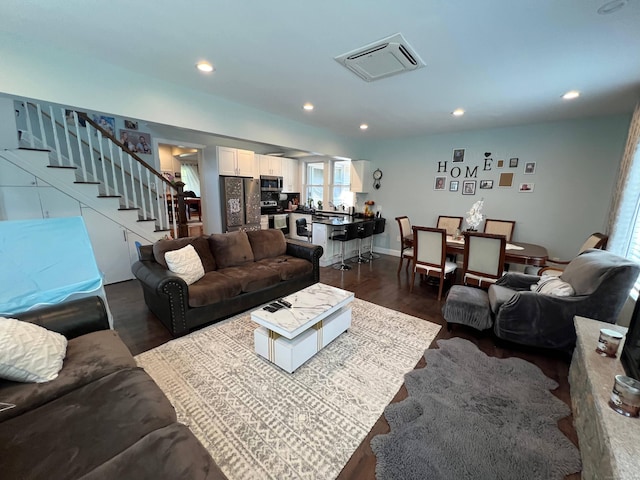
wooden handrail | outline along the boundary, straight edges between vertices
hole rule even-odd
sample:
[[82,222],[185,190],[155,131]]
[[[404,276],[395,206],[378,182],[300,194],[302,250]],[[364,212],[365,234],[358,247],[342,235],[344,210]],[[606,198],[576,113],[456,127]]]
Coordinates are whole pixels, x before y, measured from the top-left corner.
[[96,129],[100,131],[102,135],[106,137],[121,148],[124,151],[130,155],[139,163],[143,165],[146,169],[151,171],[154,175],[160,179],[166,184],[172,188],[176,188],[176,185],[168,180],[151,166],[118,140],[106,130],[100,126],[90,118],[83,112],[76,112],[79,118],[81,118],[92,125]]

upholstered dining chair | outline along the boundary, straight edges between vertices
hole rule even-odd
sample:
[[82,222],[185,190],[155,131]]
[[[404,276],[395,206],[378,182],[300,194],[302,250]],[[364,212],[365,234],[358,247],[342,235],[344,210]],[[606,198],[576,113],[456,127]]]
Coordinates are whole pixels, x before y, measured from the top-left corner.
[[503,275],[504,271],[505,254],[506,246],[506,237],[502,234],[498,235],[476,232],[463,232],[464,240],[463,283],[487,288]]
[[407,259],[406,269],[408,270],[409,265],[413,258],[414,253],[413,248],[413,237],[411,223],[407,216],[400,216],[395,218],[398,223],[400,233],[401,245],[400,260],[397,273],[399,275],[404,259]]
[[507,220],[485,219],[484,232],[485,233],[500,235],[505,235],[507,243],[511,241],[516,222],[514,221]]
[[451,275],[457,269],[457,264],[446,259],[446,237],[447,233],[445,229],[432,228],[417,226],[413,226],[413,249],[414,251],[412,276],[410,286],[410,292],[412,292],[415,280],[416,273],[439,278],[438,302],[441,299],[444,282],[447,276]]
[[436,228],[441,229],[445,229],[447,234],[451,236],[455,234],[457,230],[459,230],[463,221],[463,217],[442,216],[442,215],[438,217],[437,226]]
[[[529,274],[555,276],[560,276],[563,272],[565,268],[570,262],[570,260],[547,260],[546,265],[541,268],[539,267],[528,267],[525,269],[525,273]],[[578,255],[589,249],[594,249],[605,250],[608,242],[608,236],[599,232],[595,232],[589,236],[580,248],[578,252]]]

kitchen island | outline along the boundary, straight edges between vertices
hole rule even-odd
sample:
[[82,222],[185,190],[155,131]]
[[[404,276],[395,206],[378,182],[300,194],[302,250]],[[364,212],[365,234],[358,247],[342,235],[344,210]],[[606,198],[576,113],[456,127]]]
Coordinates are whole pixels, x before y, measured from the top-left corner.
[[[312,243],[323,246],[324,252],[320,260],[320,266],[327,266],[340,262],[341,254],[342,242],[332,240],[333,233],[342,230],[344,226],[356,223],[362,223],[373,219],[372,217],[368,218],[360,218],[341,214],[336,212],[331,212],[312,215],[313,231]],[[345,259],[351,258],[357,256],[358,252],[358,239],[354,239],[345,243],[344,247],[345,251]],[[369,249],[369,243],[374,237],[363,240],[363,251]]]

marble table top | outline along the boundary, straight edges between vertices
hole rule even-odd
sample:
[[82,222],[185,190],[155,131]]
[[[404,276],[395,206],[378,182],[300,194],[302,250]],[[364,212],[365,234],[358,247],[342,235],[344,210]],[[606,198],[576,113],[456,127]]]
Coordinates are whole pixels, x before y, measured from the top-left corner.
[[251,312],[251,320],[289,339],[294,338],[315,324],[353,301],[354,293],[321,283],[317,283],[304,289],[282,298],[292,304],[291,308],[283,308],[273,313],[267,311],[262,308]]

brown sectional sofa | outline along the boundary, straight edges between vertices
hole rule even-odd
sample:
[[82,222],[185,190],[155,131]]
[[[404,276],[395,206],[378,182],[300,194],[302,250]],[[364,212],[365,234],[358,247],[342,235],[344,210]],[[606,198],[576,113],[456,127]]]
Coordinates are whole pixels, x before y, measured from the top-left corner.
[[149,376],[137,366],[135,360],[116,332],[109,329],[106,309],[100,297],[88,297],[12,316],[21,320],[35,323],[62,334],[68,338],[66,357],[58,377],[46,383],[21,383],[0,379],[0,401],[16,406],[0,412],[0,479],[71,479],[94,480],[110,479],[161,480],[210,480],[226,478],[205,449],[187,427],[177,422],[175,411],[164,394]]
[[[140,246],[139,260],[132,267],[132,271],[141,284],[147,306],[162,322],[174,336],[183,335],[196,328],[222,319],[297,291],[319,281],[319,260],[323,252],[323,247],[295,240],[286,239],[281,231],[276,229],[254,231],[242,231],[204,236],[161,240],[152,245]],[[180,249],[188,244],[192,245],[200,258],[206,275],[191,285],[169,270],[164,255],[167,251]]]

